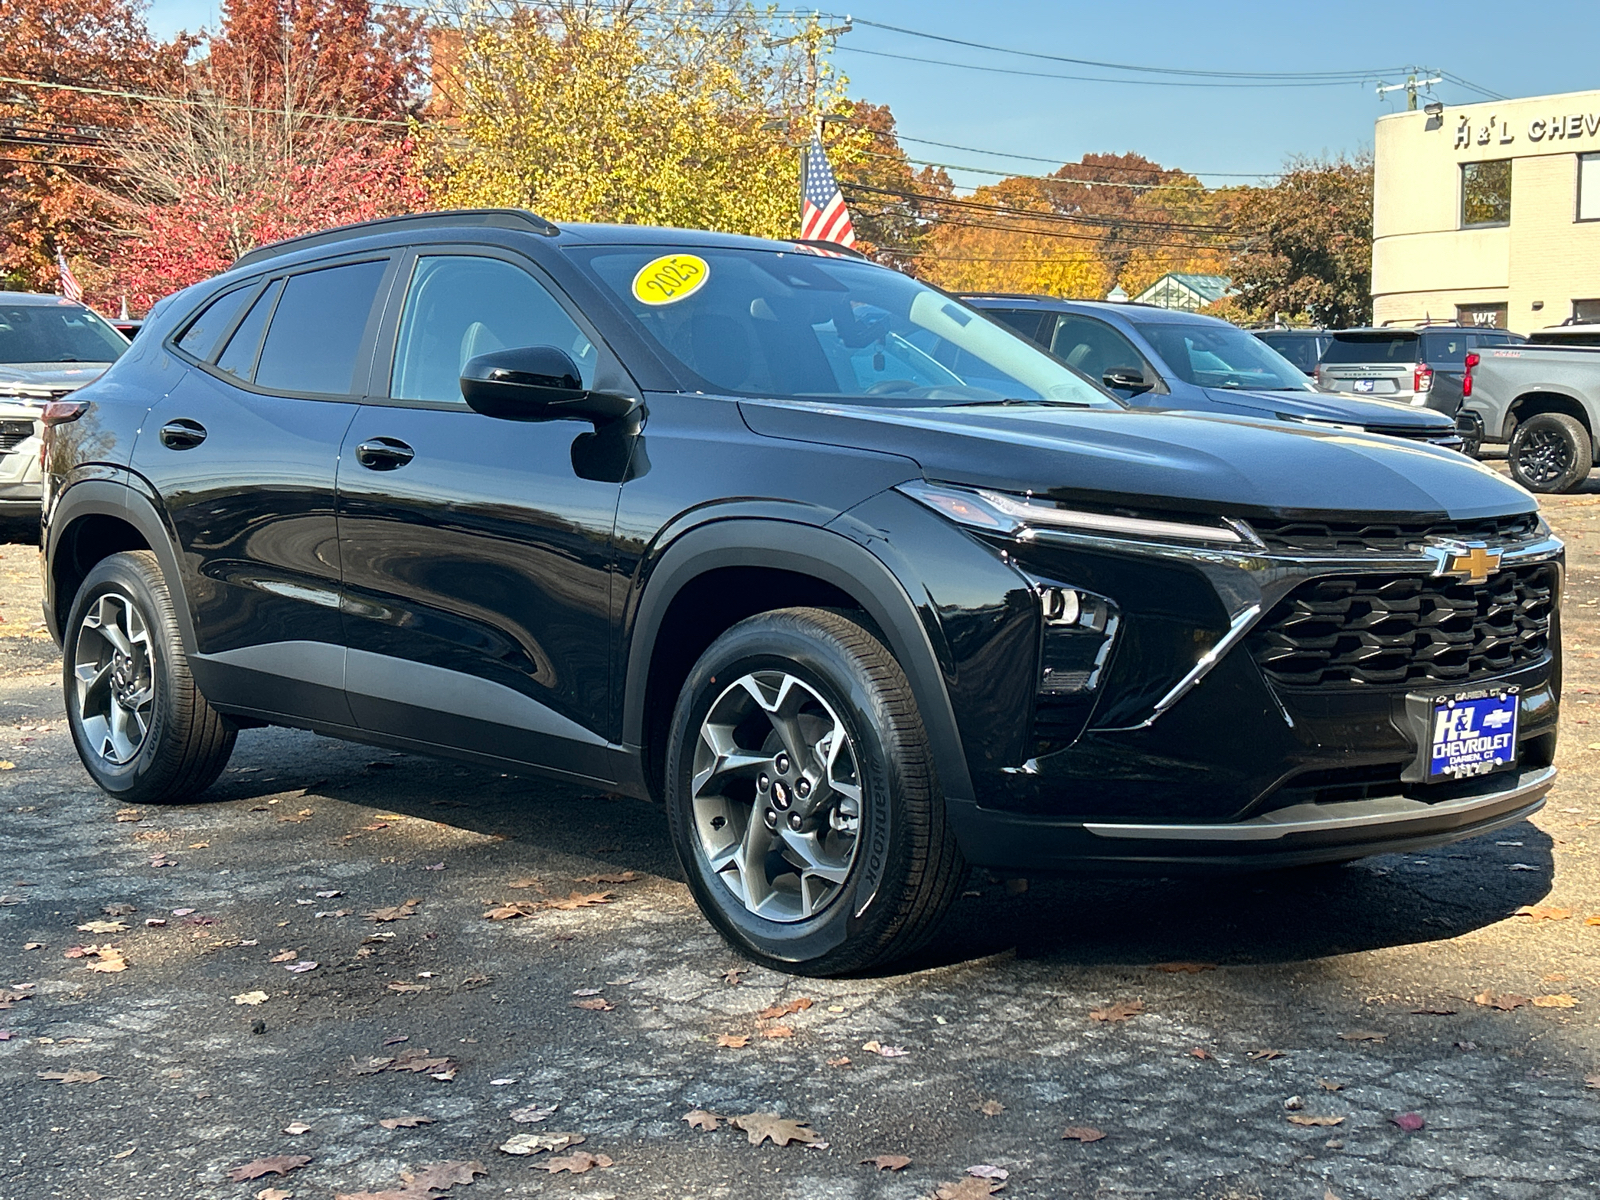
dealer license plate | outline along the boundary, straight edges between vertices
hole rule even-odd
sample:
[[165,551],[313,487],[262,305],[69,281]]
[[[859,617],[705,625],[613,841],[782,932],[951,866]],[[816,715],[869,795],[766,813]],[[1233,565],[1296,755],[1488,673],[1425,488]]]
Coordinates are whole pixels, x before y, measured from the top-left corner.
[[1431,712],[1428,780],[1458,779],[1485,774],[1512,765],[1515,761],[1519,695],[1516,689],[1480,690],[1435,699]]
[[1354,391],[1362,393],[1371,393],[1375,391],[1375,381],[1370,379],[1359,379],[1354,381]]

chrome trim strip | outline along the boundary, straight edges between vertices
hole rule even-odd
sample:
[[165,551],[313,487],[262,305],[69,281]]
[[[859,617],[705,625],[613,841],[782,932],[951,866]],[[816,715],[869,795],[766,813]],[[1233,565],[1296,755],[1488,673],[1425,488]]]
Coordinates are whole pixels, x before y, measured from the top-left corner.
[[1193,841],[1269,841],[1296,834],[1336,832],[1389,824],[1400,825],[1442,817],[1469,815],[1475,811],[1540,801],[1554,784],[1558,769],[1550,767],[1534,771],[1530,780],[1527,771],[1518,775],[1518,786],[1486,794],[1430,804],[1398,796],[1336,804],[1300,804],[1250,820],[1228,824],[1188,825],[1143,825],[1112,823],[1085,823],[1083,829],[1097,836],[1114,839]]
[[1221,658],[1251,629],[1262,614],[1262,605],[1254,604],[1235,615],[1228,630],[1156,704],[1147,718],[1138,724],[1103,731],[1114,732],[1147,728],[1166,711],[1204,678]]

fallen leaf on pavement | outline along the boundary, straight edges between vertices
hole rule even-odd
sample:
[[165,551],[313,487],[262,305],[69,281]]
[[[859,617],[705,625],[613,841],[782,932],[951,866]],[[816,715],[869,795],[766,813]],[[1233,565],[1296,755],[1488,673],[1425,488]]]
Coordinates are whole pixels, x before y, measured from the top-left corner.
[[767,1027],[761,1031],[761,1037],[769,1039],[777,1039],[790,1038],[794,1036],[794,1031],[790,1026],[780,1026]]
[[317,891],[315,894],[317,898],[328,899],[340,897],[344,894],[342,890],[338,889]]
[[539,879],[532,877],[525,877],[513,881],[505,885],[510,889],[536,889],[543,890]]
[[402,993],[413,993],[430,990],[430,985],[407,982],[394,981],[387,984],[387,990]]
[[568,911],[610,903],[614,893],[608,892],[581,893],[575,890],[565,899],[545,901],[545,907],[562,911]]
[[126,970],[128,965],[119,948],[109,945],[85,948],[85,954],[93,957],[97,960],[86,964],[88,970],[104,973],[117,973]]
[[1184,973],[1193,974],[1217,969],[1216,964],[1189,962],[1168,962],[1153,965],[1151,969],[1168,973]]
[[1319,1078],[1317,1081],[1318,1085],[1327,1091],[1334,1092],[1342,1090],[1343,1086],[1341,1083]]
[[862,1043],[862,1050],[884,1057],[898,1057],[907,1056],[909,1052],[901,1047],[882,1044],[875,1040]]
[[641,878],[637,872],[630,870],[618,873],[599,874],[576,878],[576,882],[585,883],[598,883],[617,884],[633,882]]
[[256,990],[236,995],[231,998],[236,1005],[249,1006],[259,1005],[268,1001],[270,997],[265,991]]
[[[741,981],[742,976],[747,973],[748,969],[743,967],[731,967],[726,969],[722,973],[722,977],[725,983],[734,986],[738,985]],[[1600,923],[1600,918],[1597,918],[1596,923]]]
[[516,1134],[497,1147],[501,1152],[516,1156],[524,1156],[545,1152],[556,1152],[567,1149],[586,1140],[585,1136],[574,1133],[554,1133],[541,1132]]
[[408,900],[397,906],[379,908],[371,912],[364,914],[365,919],[378,923],[390,922],[408,919],[416,913],[421,903],[420,897]]
[[77,926],[77,930],[97,934],[105,934],[123,932],[129,928],[127,924],[119,920],[100,920],[96,919]]
[[835,1068],[846,1068],[852,1066],[852,1062],[848,1057],[840,1056],[841,1057],[830,1058],[826,1060],[826,1065]]
[[1200,1047],[1190,1048],[1187,1054],[1198,1059],[1210,1061],[1216,1057],[1206,1049]]
[[28,942],[24,944],[24,950],[28,951],[46,948],[46,943],[38,942]]
[[311,1125],[304,1122],[294,1122],[284,1128],[283,1132],[288,1135],[293,1136],[298,1136],[308,1132],[312,1129]]
[[495,906],[483,914],[483,919],[490,920],[507,920],[530,916],[537,909],[536,905],[529,903],[514,903]]
[[990,1117],[996,1116],[1005,1111],[1005,1106],[997,1100],[991,1099],[978,1103],[973,1103],[970,1107],[984,1115]]
[[1343,1123],[1346,1118],[1342,1116],[1314,1115],[1299,1113],[1291,1113],[1286,1119],[1292,1124],[1305,1127],[1327,1127],[1336,1126]]
[[1102,1022],[1118,1022],[1127,1020],[1144,1012],[1145,1008],[1143,1000],[1136,1000],[1119,1001],[1101,1008],[1092,1009],[1089,1014],[1091,1019]]
[[722,1034],[718,1036],[716,1043],[718,1047],[740,1049],[747,1047],[751,1039],[749,1035]]
[[172,867],[178,865],[177,861],[168,857],[164,853],[154,856],[150,861],[150,867],[155,868]]
[[1386,1041],[1388,1035],[1382,1032],[1370,1030],[1353,1030],[1355,1031],[1343,1032],[1338,1035],[1341,1040],[1356,1042],[1370,1041],[1380,1043]]
[[880,1170],[898,1171],[909,1165],[913,1161],[910,1157],[902,1155],[885,1154],[863,1159],[860,1165],[871,1165]]
[[120,902],[103,906],[102,912],[113,917],[128,915],[137,911],[136,907],[132,903]]
[[391,1130],[399,1128],[415,1128],[423,1125],[435,1123],[435,1118],[424,1116],[406,1116],[393,1118],[380,1119],[378,1123],[380,1127]]
[[1537,923],[1544,920],[1567,920],[1571,915],[1571,910],[1567,908],[1547,905],[1522,905],[1514,911],[1513,916],[1527,916],[1531,919],[1530,923]]
[[73,1070],[65,1072],[38,1072],[38,1078],[49,1081],[53,1081],[68,1085],[96,1082],[109,1077],[98,1072],[92,1071]]
[[555,1113],[560,1105],[552,1105],[545,1106],[532,1105],[512,1110],[508,1115],[513,1122],[524,1124],[538,1123],[547,1119]]
[[691,1128],[704,1131],[716,1131],[720,1126],[720,1118],[714,1114],[700,1109],[695,1109],[683,1115],[681,1119],[689,1124]]
[[315,961],[311,960],[302,960],[297,962],[284,965],[284,969],[291,973],[304,973],[316,969],[319,964]]
[[969,1176],[958,1181],[938,1185],[935,1194],[938,1200],[980,1200],[1002,1190],[1005,1186],[1004,1182],[983,1178]]
[[268,1174],[286,1175],[290,1172],[306,1165],[312,1161],[310,1156],[302,1155],[264,1157],[231,1169],[226,1173],[233,1182],[241,1182],[256,1179]]
[[141,811],[135,808],[124,808],[116,812],[115,819],[117,823],[131,823],[140,821],[143,815]]
[[801,998],[784,1004],[772,1006],[762,1010],[757,1014],[758,1018],[765,1020],[776,1019],[806,1010],[813,1006],[814,1002],[811,998]]
[[602,997],[594,997],[573,1002],[573,1007],[591,1011],[601,1011],[608,1012],[613,1010],[616,1006]]
[[255,1195],[254,1200],[293,1200],[293,1193],[284,1189],[269,1187],[258,1191]]
[[296,811],[296,813],[280,815],[278,819],[281,822],[298,823],[302,823],[314,815],[314,810],[307,808]]
[[1089,1143],[1103,1139],[1106,1135],[1098,1129],[1091,1127],[1068,1126],[1063,1132],[1061,1136],[1063,1140],[1076,1140],[1081,1143]]
[[758,1146],[769,1139],[779,1148],[793,1142],[813,1144],[821,1140],[821,1136],[800,1121],[783,1118],[774,1112],[746,1114],[728,1119],[731,1125],[746,1132],[749,1143]]
[[1391,1118],[1392,1122],[1406,1132],[1415,1132],[1421,1130],[1426,1125],[1422,1116],[1414,1111],[1397,1115]]
[[471,1185],[476,1175],[487,1175],[488,1171],[480,1161],[461,1161],[457,1160],[433,1164],[423,1167],[416,1172],[401,1171],[401,1177],[408,1187],[420,1195],[433,1191],[446,1191],[456,1184]]
[[1501,1011],[1510,1011],[1529,1003],[1530,997],[1513,994],[1501,994],[1485,991],[1474,996],[1474,1002],[1482,1006],[1491,1007]]
[[980,1164],[967,1167],[967,1174],[976,1178],[1003,1181],[1007,1180],[1010,1172],[1006,1169],[992,1164]]
[[569,1157],[556,1157],[534,1164],[537,1168],[545,1170],[553,1174],[566,1171],[576,1174],[583,1174],[593,1167],[608,1168],[613,1165],[613,1160],[605,1155],[597,1155],[584,1151],[579,1151]]
[[298,960],[298,953],[290,949],[284,949],[268,959],[269,963],[279,963],[292,962]]
[[1585,917],[1584,922],[1585,926],[1600,926],[1600,914],[1593,914]]
[[1534,1006],[1544,1008],[1575,1008],[1578,1002],[1571,994],[1552,994],[1533,997],[1531,1002]]

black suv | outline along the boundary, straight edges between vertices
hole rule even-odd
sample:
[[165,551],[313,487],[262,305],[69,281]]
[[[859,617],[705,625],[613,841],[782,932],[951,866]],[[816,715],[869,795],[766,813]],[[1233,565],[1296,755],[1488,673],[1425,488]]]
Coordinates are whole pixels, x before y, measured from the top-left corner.
[[1055,359],[958,301],[893,271],[820,247],[674,230],[551,224],[525,212],[484,210],[393,219],[268,246],[163,303],[107,376],[48,410],[44,567],[48,624],[62,643],[68,723],[88,773],[121,803],[196,799],[222,771],[240,727],[280,724],[663,799],[692,892],[730,941],[765,962],[808,973],[860,968],[903,954],[929,935],[971,863],[1019,873],[1097,863],[1224,866],[1308,863],[1446,842],[1517,821],[1538,808],[1554,777],[1562,552],[1525,492],[1446,451],[1361,434],[1128,409]]

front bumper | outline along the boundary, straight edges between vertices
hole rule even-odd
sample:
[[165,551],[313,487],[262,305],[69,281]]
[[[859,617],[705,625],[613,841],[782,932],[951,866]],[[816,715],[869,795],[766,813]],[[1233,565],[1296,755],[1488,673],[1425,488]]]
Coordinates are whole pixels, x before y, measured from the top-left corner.
[[1266,869],[1349,860],[1374,854],[1417,850],[1482,835],[1526,819],[1542,807],[1557,775],[1555,767],[1537,767],[1483,777],[1444,800],[1431,803],[1397,794],[1341,803],[1308,803],[1278,809],[1252,819],[1219,823],[1168,824],[1061,820],[981,809],[971,804],[953,804],[949,812],[966,856],[973,865],[1016,871],[1063,871],[1091,865],[1145,869]]

